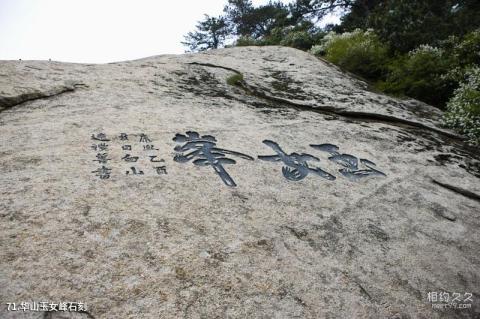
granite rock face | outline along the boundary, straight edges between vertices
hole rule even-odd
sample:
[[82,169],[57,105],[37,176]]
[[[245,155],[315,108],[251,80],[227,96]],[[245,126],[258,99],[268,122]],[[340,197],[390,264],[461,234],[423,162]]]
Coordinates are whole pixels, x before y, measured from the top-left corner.
[[[241,47],[196,54],[156,56],[134,61],[95,65],[39,61],[0,61],[0,284],[1,318],[436,318],[478,318],[480,314],[480,151],[464,144],[463,139],[440,125],[441,111],[420,102],[399,100],[371,91],[367,84],[304,52],[284,47]],[[19,311],[22,302],[73,303],[86,303],[86,312]],[[444,308],[446,292],[458,304],[466,304],[467,309]],[[7,303],[16,303],[17,311],[7,311]],[[234,86],[226,82],[236,76]]]

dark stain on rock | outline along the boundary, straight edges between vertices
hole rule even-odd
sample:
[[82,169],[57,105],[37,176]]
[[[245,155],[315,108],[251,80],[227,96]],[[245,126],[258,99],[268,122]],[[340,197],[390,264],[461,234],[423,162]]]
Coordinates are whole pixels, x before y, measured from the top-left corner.
[[357,285],[362,295],[368,299],[369,300],[373,300],[372,296],[368,293],[368,292],[358,281],[354,281]]
[[468,161],[464,164],[459,164],[458,166],[466,171],[472,175],[478,178],[480,178],[480,162],[474,161]]
[[319,241],[324,245],[321,245],[322,250],[336,251],[344,247],[339,242],[340,237],[343,232],[343,226],[336,216],[331,216],[324,224],[320,225],[314,225],[315,230],[319,231],[319,240],[309,241],[310,246],[313,248],[319,248]]
[[246,202],[249,198],[246,196],[235,190],[236,191],[232,191],[232,196],[237,198],[241,200],[242,202]]
[[163,233],[167,235],[170,233],[171,229],[170,225],[168,220],[164,219],[157,219],[156,221],[157,229],[160,229]]
[[18,257],[18,255],[14,252],[6,252],[4,256],[4,260],[8,262],[14,262]]
[[413,296],[415,296],[418,300],[422,301],[424,297],[425,298],[420,291],[420,290],[413,286],[412,285],[408,280],[400,278],[398,274],[393,275],[396,277],[393,281],[393,283],[392,284],[403,288],[407,291]]
[[84,255],[87,259],[92,260],[95,258],[95,253],[91,250],[89,249],[85,251],[84,254]]
[[214,251],[216,252],[212,252],[211,255],[212,258],[221,262],[225,262],[228,256],[226,253],[219,251]]
[[463,150],[454,147],[449,149],[450,153],[445,153],[434,155],[434,162],[441,166],[445,166],[448,164],[453,165],[457,165],[458,167],[463,169],[470,174],[476,177],[480,177],[480,160],[477,159],[477,156],[468,153]]
[[245,246],[251,248],[260,249],[264,251],[271,252],[274,250],[274,243],[269,239],[259,239],[261,240],[251,242],[247,242],[246,241]]
[[326,220],[323,224],[311,225],[307,226],[302,229],[289,226],[284,226],[293,236],[302,241],[305,241],[309,246],[315,250],[319,250],[325,253],[331,254],[333,251],[337,251],[343,249],[343,244],[340,243],[340,238],[344,232],[342,224],[335,215]]
[[145,222],[138,220],[137,220],[132,219],[127,221],[126,230],[126,232],[134,234],[144,234],[145,231],[148,226],[147,225]]
[[88,216],[91,209],[91,206],[87,205],[86,205],[82,207],[82,215],[84,216]]
[[147,251],[143,254],[143,258],[148,265],[152,267],[153,267],[157,265],[156,261],[156,257],[149,251]]
[[302,230],[296,229],[292,227],[288,226],[285,226],[286,229],[293,235],[298,239],[303,241],[308,234],[307,230]]
[[183,91],[192,93],[198,96],[220,98],[224,98],[230,100],[235,98],[229,94],[226,86],[217,79],[213,73],[208,72],[205,68],[197,66],[191,66],[189,72],[190,73],[180,74],[176,82],[180,82],[177,87]]
[[381,241],[385,241],[389,240],[389,237],[387,233],[381,228],[373,224],[369,224],[368,226],[368,230],[371,235],[372,235],[377,239]]
[[415,153],[431,151],[436,151],[443,152],[443,144],[425,139],[419,138],[419,136],[411,133],[407,133],[402,131],[397,131],[396,140],[398,144],[403,145],[407,149]]
[[444,219],[451,221],[455,221],[456,219],[456,217],[445,207],[444,206],[437,203],[432,203],[432,210],[435,216],[439,218]]
[[271,82],[272,88],[276,91],[275,93],[285,97],[294,99],[299,100],[304,100],[308,97],[302,89],[303,83],[298,81],[293,80],[286,72],[282,71],[275,71],[270,74],[275,80]]
[[440,154],[434,155],[434,158],[437,163],[443,166],[447,164],[450,164],[459,163],[457,162],[463,158],[459,156],[452,154],[446,153],[444,154]]
[[187,274],[185,270],[181,267],[175,267],[175,277],[180,280],[186,280],[187,278]]
[[39,164],[42,160],[42,158],[40,157],[18,157],[11,160],[22,166],[35,166]]
[[298,296],[294,296],[293,298],[297,304],[303,307],[306,307],[306,303],[299,297]]

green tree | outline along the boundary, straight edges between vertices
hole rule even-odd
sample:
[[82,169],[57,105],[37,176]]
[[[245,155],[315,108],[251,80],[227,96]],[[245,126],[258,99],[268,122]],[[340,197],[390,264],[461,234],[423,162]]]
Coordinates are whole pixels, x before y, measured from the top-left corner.
[[250,37],[250,30],[251,26],[244,21],[244,17],[249,16],[254,9],[253,3],[249,0],[228,0],[227,4],[224,8],[225,17],[230,25],[232,26],[232,31],[235,35],[245,37]]
[[278,1],[255,7],[252,4],[250,0],[229,0],[227,5],[224,9],[227,20],[231,26],[234,33],[237,36],[256,39],[260,39],[269,36],[275,28],[284,27],[290,24],[288,18],[289,12],[288,7]]
[[444,108],[455,87],[455,83],[445,77],[451,67],[451,61],[448,55],[443,49],[426,45],[422,45],[405,55],[399,55],[389,63],[388,67],[389,71],[385,81],[377,84],[379,88],[386,92],[398,95],[404,95],[412,97],[438,107]]
[[351,31],[357,28],[373,28],[384,41],[388,42],[391,48],[397,52],[406,53],[424,44],[438,46],[440,41],[447,39],[450,35],[462,36],[480,26],[480,1],[476,0],[391,0],[387,1],[373,0],[357,0],[347,8],[347,13],[343,16],[341,25],[333,29],[338,32]]
[[452,20],[452,1],[448,0],[391,0],[391,1],[380,3],[368,18],[367,25],[375,29],[382,39],[388,42],[395,51],[405,53],[410,51],[423,44],[435,45],[437,41],[447,38],[451,32]]
[[230,32],[229,27],[224,17],[211,17],[206,14],[203,21],[198,22],[197,27],[196,25],[197,30],[190,32],[185,36],[185,41],[181,43],[188,47],[189,51],[195,52],[196,51],[202,51],[210,49],[215,49],[223,45],[227,36],[228,36]]
[[297,0],[289,5],[290,11],[293,18],[298,19],[312,19],[319,20],[327,14],[333,11],[337,10],[341,10],[345,12],[349,11],[354,7],[362,4],[363,0]]
[[453,17],[453,23],[452,30],[451,34],[461,36],[474,30],[480,27],[480,1],[476,0],[463,0],[459,1],[455,1],[452,7]]
[[364,30],[369,28],[368,20],[370,16],[375,9],[383,0],[363,0],[361,1],[356,1],[352,4],[348,10],[341,18],[341,24],[333,27],[333,30],[340,33],[353,31],[356,29],[364,29]]

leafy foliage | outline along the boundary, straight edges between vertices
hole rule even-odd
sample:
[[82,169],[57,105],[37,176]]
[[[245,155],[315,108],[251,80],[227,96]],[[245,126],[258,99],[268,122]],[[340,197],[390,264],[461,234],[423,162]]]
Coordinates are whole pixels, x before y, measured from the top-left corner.
[[438,46],[440,41],[444,40],[453,35],[461,37],[480,26],[480,1],[468,0],[395,0],[386,1],[374,0],[354,1],[348,13],[342,17],[342,24],[335,29],[342,32],[350,31],[356,28],[374,28],[383,42],[386,42],[396,53],[406,53],[423,44]]
[[473,144],[480,145],[480,69],[478,66],[471,69],[467,72],[467,80],[461,83],[459,88],[455,90],[454,95],[447,105],[447,111],[444,117],[445,124],[450,127],[456,129],[460,132],[466,135]]
[[[459,43],[454,45],[452,52],[456,62],[460,66],[466,66],[475,64],[480,66],[480,28],[465,35],[465,37]],[[456,43],[456,37],[451,38],[450,38],[453,43]]]
[[[315,55],[321,56],[347,70],[372,81],[378,89],[391,94],[413,97],[441,108],[447,108],[446,124],[466,134],[472,139],[478,138],[478,115],[479,101],[478,76],[480,64],[480,0],[294,0],[287,5],[278,0],[272,0],[265,5],[254,6],[251,0],[227,0],[223,15],[216,18],[207,16],[197,25],[197,29],[186,36],[184,44],[193,52],[224,46],[227,38],[235,40],[234,45],[240,46],[253,45],[283,45],[309,51]],[[341,24],[320,29],[316,25],[319,19],[332,12],[342,12]],[[227,81],[234,84],[242,79],[232,78]]]
[[247,36],[243,36],[238,38],[235,44],[235,46],[253,46],[262,45],[264,44],[260,41],[256,40],[251,37]]
[[435,45],[438,39],[444,39],[450,34],[451,20],[451,0],[425,0],[421,1],[405,0],[393,0],[379,4],[368,18],[367,25],[375,29],[383,40],[389,43],[392,48],[396,51],[404,53],[408,52],[423,44]]
[[359,28],[364,30],[370,28],[369,22],[369,18],[373,11],[383,0],[365,0],[363,1],[356,1],[352,3],[347,14],[343,15],[341,18],[341,24],[334,27],[333,30],[341,33],[345,32],[349,32]]
[[326,59],[333,63],[338,65],[347,70],[358,74],[364,77],[372,79],[380,76],[384,71],[384,67],[388,58],[388,47],[379,41],[378,36],[371,31],[363,31],[358,29],[353,32],[348,32],[341,34],[337,34],[332,32],[325,36],[323,42],[320,47],[315,48],[316,52],[324,52]]
[[227,81],[227,84],[234,86],[238,84],[243,81],[243,75],[241,74],[235,74],[227,78],[226,83]]
[[423,45],[405,55],[398,56],[389,63],[388,68],[388,74],[385,82],[379,82],[378,87],[386,92],[398,95],[406,95],[440,107],[444,107],[446,102],[453,91],[455,84],[444,76],[448,71],[451,66],[448,56],[442,49],[427,45]]
[[235,35],[257,39],[270,35],[273,29],[288,25],[288,16],[289,12],[287,7],[279,1],[270,3],[257,7],[253,6],[250,0],[228,0],[228,4],[224,9],[227,21],[231,24],[233,32]]
[[228,0],[224,10],[224,15],[218,18],[207,18],[197,24],[197,30],[188,34],[184,43],[192,51],[198,51],[223,46],[226,36],[237,37],[236,45],[285,45],[308,50],[323,32],[317,28],[313,22],[305,17],[309,14],[316,14],[320,7],[316,5],[312,7],[304,0],[299,0],[292,4],[286,5],[279,1],[271,1],[267,4],[255,7],[250,0]]
[[313,44],[313,39],[311,35],[306,31],[294,31],[286,34],[280,42],[281,45],[286,46],[292,47],[303,50],[307,50],[311,48]]
[[210,49],[216,49],[224,43],[226,37],[229,33],[229,28],[224,17],[219,17],[217,18],[206,15],[203,21],[198,22],[196,31],[190,32],[185,36],[185,41],[181,43],[188,47],[190,51],[202,51]]
[[314,43],[319,40],[319,38],[323,37],[324,33],[309,23],[302,23],[296,26],[278,27],[272,29],[269,34],[257,39],[250,36],[243,36],[239,37],[235,44],[236,46],[263,45],[279,45],[292,47],[303,50],[307,50],[311,48]]
[[349,11],[358,6],[363,6],[363,2],[368,1],[366,0],[301,0],[297,0],[288,6],[293,18],[297,21],[302,18],[303,19],[315,19],[319,20],[327,14],[339,9],[345,11]]

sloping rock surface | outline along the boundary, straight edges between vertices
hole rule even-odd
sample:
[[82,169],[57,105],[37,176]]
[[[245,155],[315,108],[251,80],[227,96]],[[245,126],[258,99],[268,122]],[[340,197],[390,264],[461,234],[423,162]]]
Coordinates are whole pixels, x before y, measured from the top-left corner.
[[[139,60],[98,65],[37,61],[0,61],[0,287],[0,318],[479,318],[480,309],[480,151],[464,144],[463,139],[440,125],[441,111],[415,100],[403,101],[370,91],[367,84],[302,51],[280,47],[242,47],[195,54],[155,56]],[[85,312],[7,310],[7,303],[86,303]],[[471,305],[467,309],[441,308],[445,300],[433,299],[434,294],[453,297],[462,294],[457,303]],[[226,84],[232,76],[237,76],[236,85]]]

